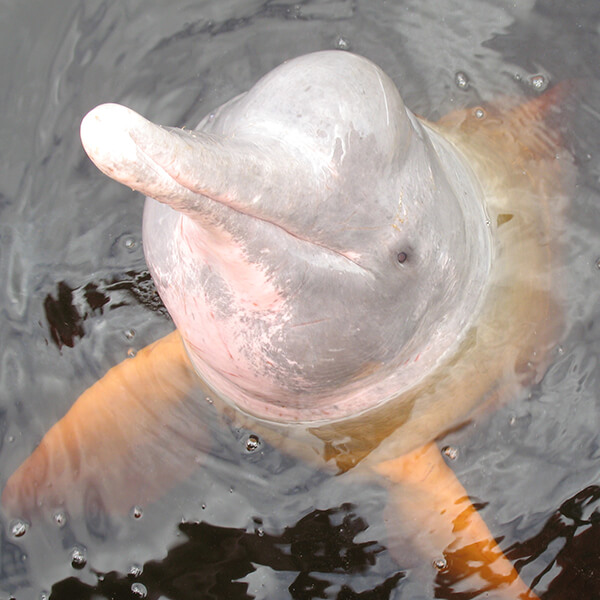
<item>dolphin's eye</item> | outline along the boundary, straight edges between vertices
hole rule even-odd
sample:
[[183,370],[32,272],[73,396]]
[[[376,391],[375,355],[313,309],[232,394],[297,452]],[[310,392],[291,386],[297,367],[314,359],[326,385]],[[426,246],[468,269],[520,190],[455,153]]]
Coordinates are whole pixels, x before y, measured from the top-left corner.
[[403,264],[407,261],[408,257],[408,255],[406,252],[402,251],[397,254],[397,259],[398,263]]

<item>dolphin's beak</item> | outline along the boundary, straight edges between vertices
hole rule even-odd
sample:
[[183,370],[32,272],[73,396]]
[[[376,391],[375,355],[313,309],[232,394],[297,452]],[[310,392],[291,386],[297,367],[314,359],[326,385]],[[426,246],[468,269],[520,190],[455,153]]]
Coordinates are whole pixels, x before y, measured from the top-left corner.
[[[206,200],[211,199],[238,211],[271,221],[266,204],[259,201],[267,191],[273,189],[284,190],[290,188],[288,171],[282,173],[282,149],[276,141],[260,144],[236,137],[159,126],[154,124],[129,108],[116,104],[103,104],[90,111],[83,119],[80,133],[84,149],[96,166],[107,175],[127,186],[183,212],[189,213],[206,211]],[[310,176],[310,170],[301,166],[300,171],[305,171],[307,180]]]

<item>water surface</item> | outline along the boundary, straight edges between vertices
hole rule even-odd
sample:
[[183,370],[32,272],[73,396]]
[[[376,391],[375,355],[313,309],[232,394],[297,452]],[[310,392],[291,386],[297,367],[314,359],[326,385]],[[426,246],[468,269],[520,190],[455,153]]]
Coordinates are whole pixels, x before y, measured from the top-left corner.
[[[395,81],[410,109],[433,120],[454,108],[487,101],[502,95],[530,96],[553,83],[570,80],[580,99],[569,128],[579,181],[569,209],[562,272],[568,309],[564,339],[547,374],[524,401],[508,404],[442,440],[459,450],[453,467],[473,498],[480,502],[485,520],[543,599],[595,597],[600,592],[599,511],[600,289],[600,8],[596,2],[447,0],[219,1],[7,0],[0,5],[0,213],[0,381],[0,486],[27,456],[49,427],[66,412],[76,397],[115,364],[173,328],[148,279],[141,246],[142,198],[103,177],[81,150],[78,134],[80,119],[92,107],[108,100],[123,103],[159,123],[192,127],[209,111],[242,91],[283,60],[314,50],[346,48],[375,60]],[[110,518],[92,506],[83,518],[62,514],[16,538],[3,518],[0,557],[0,598],[153,598],[411,598],[454,597],[430,564],[423,564],[401,540],[387,539],[384,521],[385,491],[350,481],[345,485],[263,444],[253,453],[246,448],[249,431],[232,430],[213,461],[154,505],[120,518]]]

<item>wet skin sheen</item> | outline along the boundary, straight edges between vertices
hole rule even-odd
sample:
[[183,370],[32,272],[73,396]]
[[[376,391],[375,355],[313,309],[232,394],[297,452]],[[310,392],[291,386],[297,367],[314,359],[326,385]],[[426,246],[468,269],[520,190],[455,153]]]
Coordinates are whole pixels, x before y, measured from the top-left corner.
[[[570,178],[571,160],[547,122],[564,93],[559,88],[523,104],[511,101],[452,113],[433,125],[408,112],[393,82],[372,62],[346,52],[319,52],[288,61],[261,79],[254,87],[205,118],[195,131],[158,127],[122,105],[101,105],[85,116],[80,133],[87,153],[104,173],[147,195],[144,219],[144,249],[156,286],[178,329],[114,369],[84,394],[7,483],[2,502],[12,513],[29,515],[67,501],[75,504],[90,485],[103,496],[108,510],[119,511],[149,501],[196,468],[199,433],[218,426],[196,410],[197,397],[210,394],[227,419],[248,427],[285,449],[341,473],[358,472],[379,476],[390,487],[390,515],[409,514],[424,527],[420,544],[432,560],[459,546],[472,574],[461,583],[468,589],[493,589],[507,598],[535,598],[505,558],[431,441],[471,416],[477,406],[516,395],[543,374],[548,353],[560,334],[560,316],[554,296],[556,273],[552,241]],[[153,465],[152,482],[134,458]],[[398,517],[390,517],[391,536]]]

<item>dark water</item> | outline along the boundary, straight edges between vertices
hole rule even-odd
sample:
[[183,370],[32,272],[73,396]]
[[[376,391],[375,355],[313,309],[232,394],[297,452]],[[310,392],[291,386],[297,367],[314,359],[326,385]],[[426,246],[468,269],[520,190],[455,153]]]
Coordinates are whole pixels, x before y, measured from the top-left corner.
[[[548,373],[525,401],[508,405],[444,439],[460,451],[453,466],[467,490],[482,506],[484,519],[543,599],[600,598],[600,304],[600,4],[596,1],[415,0],[390,2],[381,0],[278,2],[246,0],[183,2],[176,1],[6,0],[0,3],[0,281],[0,486],[28,455],[50,426],[66,412],[75,398],[110,367],[172,329],[147,277],[141,246],[141,197],[107,180],[91,165],[80,147],[78,129],[82,115],[106,100],[121,102],[159,123],[193,126],[211,109],[246,89],[263,74],[287,58],[317,50],[345,46],[376,61],[394,78],[409,108],[433,120],[455,107],[497,98],[500,94],[527,95],[535,85],[571,80],[581,98],[571,124],[571,142],[578,170],[578,183],[568,215],[564,277],[568,308],[566,336]],[[0,598],[167,598],[171,599],[222,598],[457,598],[443,579],[398,540],[387,539],[383,518],[385,491],[349,480],[345,485],[264,445],[253,453],[244,449],[248,432],[232,430],[229,445],[202,470],[140,515],[109,519],[100,511],[34,526],[23,537],[15,537],[3,517],[0,544]],[[456,85],[456,72],[465,73],[471,83],[466,90]]]

